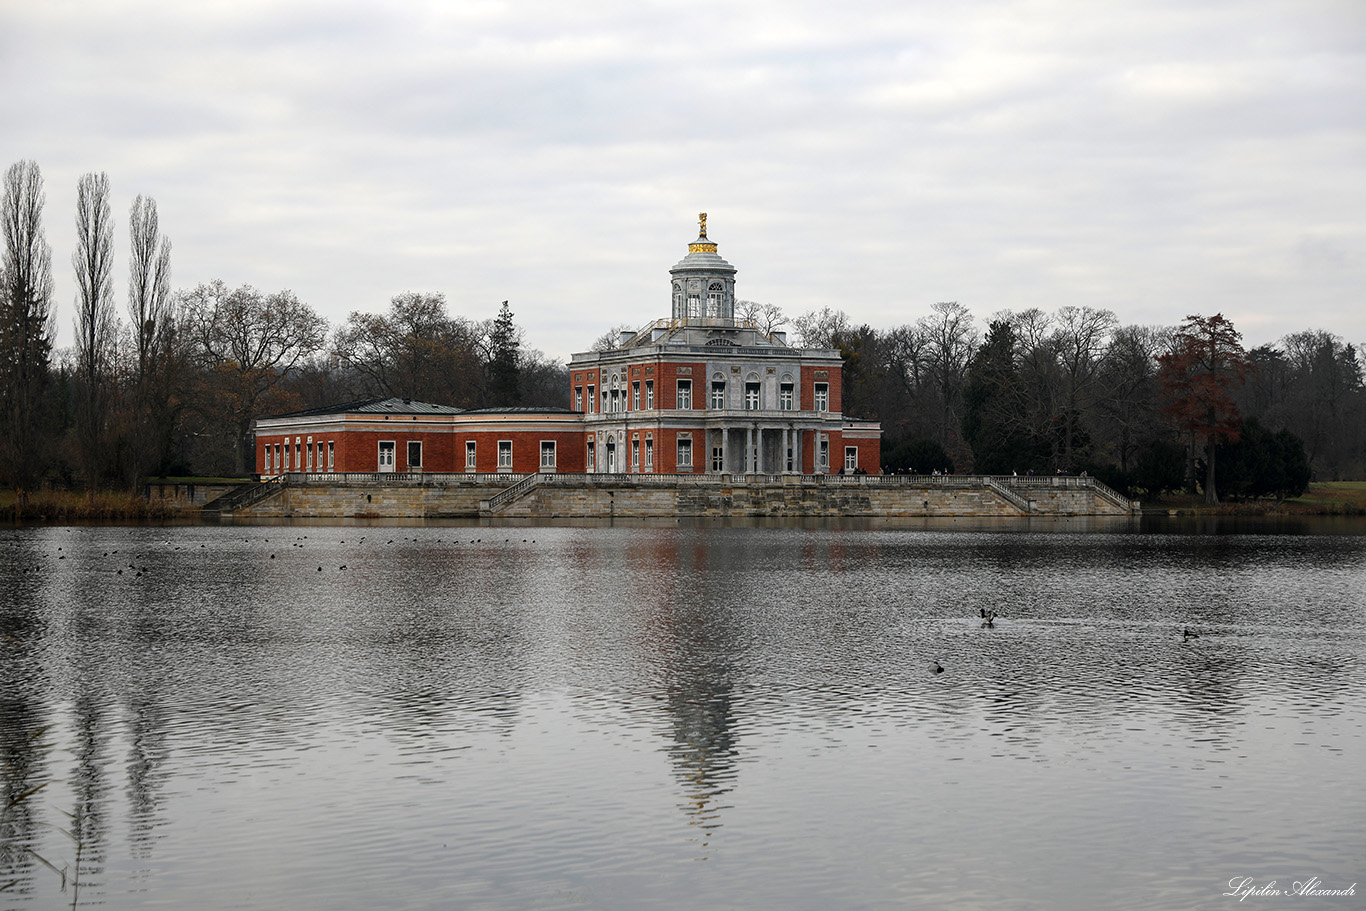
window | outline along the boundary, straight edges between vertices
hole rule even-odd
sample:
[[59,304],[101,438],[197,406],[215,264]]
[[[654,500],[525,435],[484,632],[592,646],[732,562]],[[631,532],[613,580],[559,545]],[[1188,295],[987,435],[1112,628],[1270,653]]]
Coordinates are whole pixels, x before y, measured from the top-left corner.
[[581,386],[574,386],[574,411],[582,411],[582,393],[583,391]]
[[313,446],[310,437],[310,440],[305,448],[307,471],[312,472],[314,467],[313,458]]
[[302,447],[301,443],[296,439],[294,447],[294,462],[296,471],[304,471],[303,467],[304,463]]
[[[600,411],[603,413],[609,413],[608,389],[603,389],[601,395]],[[615,410],[613,407],[611,410]]]
[[477,446],[475,441],[467,441],[465,449],[465,467],[467,472],[472,472],[476,471],[477,461],[476,463]]
[[824,383],[814,383],[815,412],[829,412],[829,399],[828,384]]
[[645,465],[644,470],[647,472],[653,472],[654,462],[654,450],[652,437],[645,440]]
[[422,466],[422,443],[419,441],[409,441],[407,444],[407,466],[408,470],[420,470]]
[[711,282],[709,285],[707,307],[707,316],[712,317],[722,317],[723,285],[719,282]]
[[780,393],[779,404],[780,410],[787,411],[792,411],[794,404],[794,387],[792,383],[783,383],[780,387]]
[[845,449],[844,468],[847,473],[851,473],[858,468],[858,451],[857,447],[846,446]]
[[745,410],[759,410],[761,403],[761,388],[759,382],[747,382],[745,388]]
[[639,439],[633,439],[631,453],[631,469],[638,472],[640,467],[640,443]]
[[655,406],[654,401],[654,384],[653,380],[646,380],[646,409],[653,410]]
[[272,473],[272,451],[271,444],[268,443],[264,445],[263,462],[262,461],[263,470],[263,474],[268,475]]
[[711,385],[711,402],[710,407],[713,409],[723,409],[725,406],[725,382],[721,382],[713,381]]
[[275,446],[275,463],[277,472],[283,472],[288,470],[287,462],[288,460],[288,445],[285,444],[283,450],[283,457],[281,444],[276,443]]
[[593,413],[595,409],[595,395],[596,387],[590,384],[587,388],[587,396],[586,401],[587,409],[587,413]]
[[829,444],[828,440],[821,440],[819,444],[818,453],[818,465],[822,471],[828,470],[829,466]]
[[316,467],[319,472],[324,471],[324,445],[322,441],[318,441],[316,444]]
[[617,413],[620,409],[619,392],[615,388],[610,391],[610,413]]
[[712,472],[720,472],[724,471],[724,449],[720,446],[714,446],[712,449]]
[[330,472],[334,470],[334,460],[335,450],[334,441],[328,441],[327,446],[327,470]]
[[677,442],[677,466],[680,471],[692,469],[692,440],[689,438],[680,438]]
[[395,463],[395,441],[380,441],[378,444],[378,471],[383,472],[394,472]]
[[691,380],[677,380],[677,401],[676,408],[680,410],[692,409],[691,398],[692,387]]
[[540,466],[543,471],[554,470],[556,466],[556,443],[553,441],[542,441],[540,444]]
[[700,316],[701,306],[701,297],[702,291],[700,279],[692,279],[688,281],[688,308],[687,317],[694,318]]
[[595,471],[595,442],[591,440],[587,442],[586,461],[586,471],[590,473]]
[[498,460],[497,462],[499,471],[510,471],[513,463],[512,456],[512,441],[508,440],[502,440],[498,442]]
[[634,381],[632,384],[631,403],[631,411],[640,410],[640,394],[641,390],[639,381]]

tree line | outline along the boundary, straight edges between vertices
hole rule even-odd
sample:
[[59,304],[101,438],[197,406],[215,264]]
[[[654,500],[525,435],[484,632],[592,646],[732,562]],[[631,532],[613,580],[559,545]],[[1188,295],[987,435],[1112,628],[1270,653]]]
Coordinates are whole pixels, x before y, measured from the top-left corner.
[[1189,317],[1178,326],[1123,325],[1110,309],[1067,306],[1050,313],[1039,309],[993,312],[982,326],[964,304],[937,303],[918,321],[882,330],[854,322],[844,311],[827,308],[788,318],[773,306],[742,301],[736,310],[765,329],[792,327],[799,345],[839,350],[844,361],[843,412],[883,423],[883,470],[1039,474],[1088,472],[1137,497],[1181,489],[1203,492],[1208,502],[1217,502],[1220,489],[1233,496],[1298,495],[1312,478],[1334,480],[1366,477],[1366,392],[1357,347],[1331,332],[1310,329],[1246,351],[1234,326],[1221,315]]
[[33,161],[19,161],[6,170],[0,201],[5,246],[0,264],[0,483],[24,492],[46,483],[72,486],[137,488],[147,476],[235,476],[253,471],[252,420],[261,416],[373,397],[395,396],[467,407],[564,407],[567,403],[567,369],[526,345],[508,303],[484,320],[450,314],[443,294],[406,292],[393,297],[382,314],[355,312],[335,328],[287,289],[271,292],[217,281],[175,291],[171,283],[171,242],[161,229],[155,200],[137,196],[128,214],[126,303],[115,304],[116,233],[110,181],[106,173],[86,173],[77,184],[73,346],[56,350],[57,307],[53,297],[53,262],[44,227],[45,193],[41,171]]
[[[44,483],[135,487],[148,475],[237,475],[252,471],[251,423],[256,417],[383,395],[468,407],[567,407],[567,368],[528,347],[507,303],[482,321],[452,314],[442,294],[401,292],[380,313],[356,312],[334,327],[288,290],[268,292],[218,281],[173,291],[170,240],[160,231],[155,200],[137,196],[128,210],[126,303],[114,304],[115,223],[107,174],[85,174],[77,185],[73,346],[56,351],[51,251],[43,229],[45,195],[38,165],[21,160],[5,172],[1,210],[5,245],[0,268],[0,483],[22,490]],[[1316,479],[1361,478],[1366,471],[1366,394],[1357,348],[1329,331],[1307,330],[1246,351],[1235,328],[1221,316],[1192,316],[1179,326],[1122,325],[1110,309],[1083,307],[994,312],[982,323],[960,302],[937,303],[915,322],[878,330],[830,307],[790,317],[775,305],[739,300],[736,314],[768,332],[790,328],[800,346],[839,350],[844,362],[843,411],[882,422],[884,471],[1087,472],[1139,497],[1184,487],[1237,496],[1289,495]],[[614,349],[621,325],[599,337],[594,349]]]

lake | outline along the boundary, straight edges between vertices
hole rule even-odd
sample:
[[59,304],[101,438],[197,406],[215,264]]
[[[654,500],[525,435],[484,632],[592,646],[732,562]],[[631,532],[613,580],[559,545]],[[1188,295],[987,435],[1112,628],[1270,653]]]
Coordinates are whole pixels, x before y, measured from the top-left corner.
[[938,520],[909,525],[846,523],[558,527],[439,524],[0,528],[0,775],[9,808],[0,819],[0,906],[135,908],[803,909],[1360,907],[1361,897],[1330,897],[1366,873],[1366,536],[1361,523],[1000,522]]

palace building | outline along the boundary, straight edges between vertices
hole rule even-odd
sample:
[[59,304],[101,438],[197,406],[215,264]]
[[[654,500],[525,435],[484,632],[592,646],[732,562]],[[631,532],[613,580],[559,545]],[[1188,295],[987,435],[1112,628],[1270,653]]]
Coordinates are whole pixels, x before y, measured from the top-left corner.
[[697,239],[688,245],[688,254],[670,269],[671,316],[622,335],[613,349],[572,355],[569,367],[571,409],[463,409],[391,398],[361,401],[260,419],[255,424],[258,473],[266,478],[292,472],[333,472],[759,474],[879,473],[881,425],[844,416],[841,407],[841,359],[839,351],[790,347],[783,332],[769,332],[735,315],[735,268],[718,254],[717,244],[708,238],[704,213]]

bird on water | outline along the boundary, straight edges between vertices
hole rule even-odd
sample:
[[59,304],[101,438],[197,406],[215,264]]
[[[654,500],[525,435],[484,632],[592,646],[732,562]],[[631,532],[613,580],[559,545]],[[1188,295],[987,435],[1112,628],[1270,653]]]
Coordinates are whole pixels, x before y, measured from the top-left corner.
[[1191,639],[1199,639],[1199,634],[1186,627],[1183,631],[1183,641],[1188,641]]

